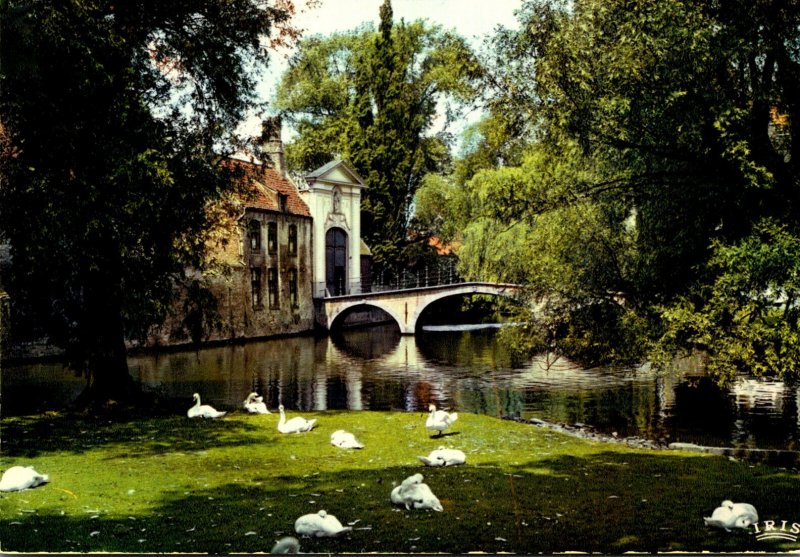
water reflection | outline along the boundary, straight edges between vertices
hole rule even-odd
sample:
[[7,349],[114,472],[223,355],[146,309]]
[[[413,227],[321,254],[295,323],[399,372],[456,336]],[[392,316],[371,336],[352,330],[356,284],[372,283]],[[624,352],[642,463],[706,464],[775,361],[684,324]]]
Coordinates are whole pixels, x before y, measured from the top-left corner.
[[[299,337],[157,355],[138,355],[130,358],[130,371],[147,389],[154,390],[181,414],[191,405],[191,393],[200,392],[205,402],[224,409],[237,409],[250,391],[260,392],[271,410],[281,403],[288,408],[303,410],[347,409],[424,411],[432,401],[442,408],[500,416],[538,417],[553,421],[590,424],[603,432],[709,444],[798,449],[800,391],[796,384],[742,378],[727,390],[700,376],[694,363],[680,374],[662,375],[647,367],[583,369],[566,359],[540,355],[520,367],[512,367],[509,355],[492,330],[426,330],[415,337],[401,336],[395,327],[352,330],[333,338]],[[57,364],[38,364],[4,369],[1,381],[4,415],[36,412],[61,406],[76,397],[84,383]]]

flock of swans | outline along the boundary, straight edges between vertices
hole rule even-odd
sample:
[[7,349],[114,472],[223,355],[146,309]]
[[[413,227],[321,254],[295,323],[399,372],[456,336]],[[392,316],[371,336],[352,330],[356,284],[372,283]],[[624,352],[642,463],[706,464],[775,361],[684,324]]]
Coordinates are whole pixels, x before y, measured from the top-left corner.
[[[405,479],[391,491],[389,498],[392,504],[405,506],[406,510],[425,509],[442,512],[444,507],[428,485],[424,483],[422,474],[418,473]],[[752,505],[725,500],[715,509],[710,517],[704,517],[704,523],[708,526],[721,528],[729,532],[734,528],[745,529],[758,522],[758,513]],[[337,518],[323,510],[315,513],[304,515],[296,520],[294,527],[297,535],[312,537],[335,537],[352,530],[352,526],[343,526]],[[49,476],[38,472],[31,466],[13,466],[5,471],[0,480],[0,492],[20,491],[36,487],[49,482]],[[449,466],[465,464],[466,460],[464,451],[440,447],[426,456],[418,456],[419,460],[427,466]],[[281,434],[297,434],[311,431],[318,421],[297,416],[287,420],[283,404],[278,406],[280,417],[277,428]],[[426,429],[437,432],[439,437],[458,419],[458,414],[436,409],[435,404],[429,404],[429,413],[425,425]],[[226,411],[218,411],[211,406],[202,404],[199,393],[193,393],[195,403],[187,412],[188,418],[220,418],[226,415]],[[365,446],[351,433],[344,430],[337,430],[331,434],[331,444],[342,449],[361,449]],[[258,414],[271,414],[261,396],[254,392],[249,394],[242,404],[247,412]],[[272,553],[299,553],[299,541],[290,535],[278,541],[272,549]]]
[[[390,501],[397,505],[404,505],[407,510],[416,509],[429,509],[440,512],[444,510],[439,500],[428,485],[422,482],[423,478],[422,474],[414,474],[404,480],[390,492]],[[321,509],[318,513],[306,514],[296,520],[294,527],[298,535],[312,537],[336,537],[344,533],[352,531],[352,526],[343,526],[337,518]],[[425,457],[419,455],[418,460],[429,466],[449,466],[463,464],[467,461],[463,451],[440,447]],[[283,434],[302,433],[311,431],[318,421],[297,416],[287,420],[284,406],[280,404],[278,408],[280,419],[277,426],[278,431]],[[437,432],[440,437],[458,418],[458,414],[436,409],[435,404],[429,404],[429,413],[425,425],[426,429]],[[187,412],[188,418],[219,418],[227,414],[207,405],[202,405],[199,393],[193,393],[195,404]],[[336,430],[330,435],[331,444],[342,449],[361,449],[365,446],[351,433],[344,430]],[[271,414],[261,396],[252,391],[243,402],[244,409],[250,413],[263,414]],[[299,549],[299,543],[296,538],[286,537],[278,542],[271,553],[294,553]]]

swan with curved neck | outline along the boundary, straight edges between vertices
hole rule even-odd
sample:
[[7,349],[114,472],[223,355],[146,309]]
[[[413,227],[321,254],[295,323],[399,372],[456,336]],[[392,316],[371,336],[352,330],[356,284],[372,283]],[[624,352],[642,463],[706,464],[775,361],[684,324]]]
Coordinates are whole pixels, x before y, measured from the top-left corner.
[[190,408],[187,412],[187,416],[190,418],[219,418],[223,416],[228,412],[224,411],[218,411],[209,405],[202,405],[199,393],[194,393],[193,398],[195,401],[195,405]]
[[278,408],[280,413],[280,419],[277,427],[279,432],[284,433],[298,433],[311,431],[315,425],[317,420],[315,419],[308,420],[298,416],[287,421],[285,414],[284,407],[281,403]]
[[442,435],[444,430],[450,427],[458,418],[458,413],[451,413],[441,410],[437,410],[435,404],[430,403],[429,408],[430,413],[426,421],[426,429],[438,431],[438,436]]
[[49,481],[49,476],[45,474],[40,474],[31,466],[24,467],[22,466],[13,466],[5,471],[0,479],[0,491],[6,492],[15,491],[20,491],[36,487]]
[[269,414],[271,413],[267,408],[266,404],[263,402],[263,398],[256,393],[252,391],[247,397],[243,403],[244,408],[249,412],[259,414]]
[[295,530],[297,534],[315,537],[335,537],[347,532],[352,531],[352,527],[348,526],[343,526],[339,520],[334,516],[329,514],[324,510],[320,510],[317,514],[306,514],[297,519],[295,523]]
[[365,446],[356,439],[353,434],[344,430],[338,430],[331,434],[331,444],[340,448],[351,449],[361,449]]
[[729,532],[733,528],[740,528],[745,529],[758,522],[758,515],[754,506],[747,503],[734,503],[729,500],[725,500],[713,512],[711,517],[704,517],[704,521],[707,526],[712,526],[724,529]]
[[438,499],[427,484],[422,483],[423,477],[421,474],[416,474],[407,478],[398,486],[393,489],[390,495],[390,499],[392,503],[405,506],[407,510],[414,509],[431,509],[438,512],[443,511],[443,507]]
[[463,451],[452,449],[447,449],[440,446],[439,448],[431,452],[427,457],[419,456],[418,459],[428,466],[447,466],[465,464],[465,455]]

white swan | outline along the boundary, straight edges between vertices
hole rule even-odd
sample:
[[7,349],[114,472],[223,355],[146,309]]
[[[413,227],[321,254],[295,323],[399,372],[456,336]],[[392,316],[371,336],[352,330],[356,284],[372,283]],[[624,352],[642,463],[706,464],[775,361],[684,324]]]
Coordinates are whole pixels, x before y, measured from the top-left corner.
[[24,466],[13,466],[4,472],[0,481],[0,491],[6,492],[13,491],[19,491],[39,486],[49,481],[49,476],[36,472],[32,466],[22,467]]
[[408,509],[408,501],[411,501],[411,507],[415,509],[431,509],[438,512],[443,512],[443,507],[438,499],[427,484],[422,483],[411,487],[405,494],[407,502],[406,505]]
[[193,398],[196,404],[187,411],[187,416],[190,418],[218,418],[223,416],[228,412],[224,411],[218,411],[209,405],[201,405],[200,395],[197,393],[193,393]]
[[422,483],[423,478],[421,474],[416,474],[407,478],[398,486],[393,489],[390,495],[390,499],[392,503],[405,505],[406,509],[431,509],[439,512],[443,511],[443,507],[438,499],[427,484]]
[[733,503],[731,509],[733,513],[745,518],[750,521],[750,525],[751,524],[757,523],[759,519],[758,514],[754,506],[750,504],[746,503]]
[[247,397],[243,403],[244,408],[249,412],[259,414],[269,414],[271,413],[267,408],[266,404],[263,402],[263,398],[256,393],[252,391]]
[[297,534],[315,537],[335,537],[341,534],[353,530],[350,526],[344,527],[335,516],[327,514],[326,510],[321,510],[315,514],[306,514],[297,519],[295,523],[295,530]]
[[390,497],[391,502],[395,504],[402,504],[408,507],[404,495],[413,485],[417,485],[422,483],[423,478],[422,474],[417,473],[403,480],[400,485],[396,486],[391,492]]
[[299,553],[300,545],[299,547],[299,542],[294,536],[286,536],[277,541],[269,553],[274,554],[295,554]]
[[707,526],[712,526],[725,529],[727,532],[732,528],[748,528],[750,525],[758,522],[758,515],[756,510],[752,505],[745,503],[734,503],[729,500],[725,500],[713,512],[711,517],[704,517],[704,521]]
[[419,456],[418,459],[428,466],[446,466],[464,464],[465,462],[465,455],[463,451],[452,449],[447,449],[443,447],[441,447],[431,452],[427,457]]
[[343,448],[361,449],[365,446],[357,440],[353,434],[344,430],[338,430],[331,434],[331,444],[338,447]]
[[426,429],[435,430],[439,432],[439,436],[441,436],[444,430],[451,426],[458,418],[458,413],[451,413],[441,410],[436,411],[436,406],[430,403],[429,408],[430,413],[426,422]]
[[295,417],[287,421],[286,419],[283,405],[279,405],[280,419],[278,426],[278,431],[282,433],[297,433],[310,431],[316,423],[316,419],[307,420],[307,419],[300,417]]

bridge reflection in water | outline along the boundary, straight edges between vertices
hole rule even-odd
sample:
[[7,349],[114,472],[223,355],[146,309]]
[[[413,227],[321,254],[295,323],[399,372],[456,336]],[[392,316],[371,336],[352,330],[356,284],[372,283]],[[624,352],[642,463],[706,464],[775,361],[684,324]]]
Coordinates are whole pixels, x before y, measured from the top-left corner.
[[[429,401],[454,410],[500,416],[536,417],[566,423],[583,422],[605,432],[715,445],[792,449],[800,449],[800,388],[794,383],[756,381],[745,377],[726,390],[703,378],[698,363],[689,361],[680,374],[663,376],[648,368],[582,368],[567,360],[541,356],[515,368],[493,330],[427,331],[415,336],[400,335],[395,326],[351,330],[331,338],[295,337],[184,352],[130,357],[130,371],[148,389],[159,393],[181,416],[192,403],[191,393],[200,392],[204,401],[229,411],[239,409],[248,392],[255,390],[263,394],[270,410],[282,403],[289,409],[316,410],[398,410],[424,412]],[[78,395],[84,383],[57,364],[37,364],[3,369],[2,394],[4,415],[31,413],[62,406]]]

